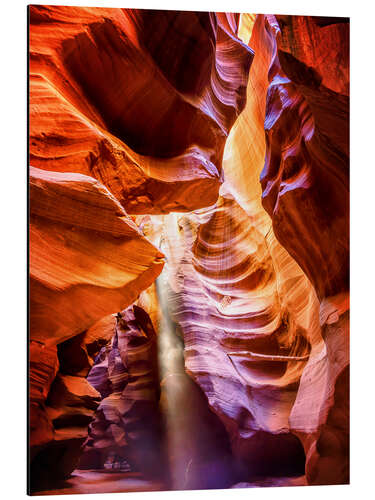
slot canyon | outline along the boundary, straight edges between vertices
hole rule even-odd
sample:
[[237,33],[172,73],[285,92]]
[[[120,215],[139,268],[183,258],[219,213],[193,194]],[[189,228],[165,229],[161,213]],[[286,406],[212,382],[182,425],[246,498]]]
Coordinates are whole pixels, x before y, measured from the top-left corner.
[[328,17],[46,6],[29,6],[29,494],[84,493],[340,484],[349,483],[349,19]]

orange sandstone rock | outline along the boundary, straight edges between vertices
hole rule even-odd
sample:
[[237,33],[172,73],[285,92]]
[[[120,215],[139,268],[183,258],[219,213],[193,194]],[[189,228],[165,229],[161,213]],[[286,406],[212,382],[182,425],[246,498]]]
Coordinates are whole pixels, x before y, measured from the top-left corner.
[[30,160],[35,167],[53,171],[78,172],[95,177],[107,187],[129,213],[166,213],[170,211],[189,211],[215,202],[220,184],[222,154],[226,138],[232,125],[244,106],[248,72],[254,53],[236,36],[239,15],[196,12],[185,12],[46,6],[30,6]]
[[147,288],[160,272],[163,266],[163,255],[142,236],[124,210],[103,185],[94,179],[81,174],[52,172],[31,168],[30,174],[30,338],[54,345],[82,332],[103,316],[121,309],[134,301],[143,289]]
[[306,455],[306,479],[311,484],[340,484],[349,482],[349,324],[348,320],[349,262],[349,76],[348,69],[349,47],[349,25],[346,18],[316,18],[305,16],[260,16],[256,23],[262,26],[263,36],[267,36],[273,45],[272,59],[269,66],[269,82],[265,117],[266,149],[265,165],[261,175],[263,204],[270,216],[276,237],[301,267],[314,286],[321,304],[319,314],[321,334],[310,338],[312,347],[310,358],[302,375],[296,401],[290,416],[290,428],[303,442]]

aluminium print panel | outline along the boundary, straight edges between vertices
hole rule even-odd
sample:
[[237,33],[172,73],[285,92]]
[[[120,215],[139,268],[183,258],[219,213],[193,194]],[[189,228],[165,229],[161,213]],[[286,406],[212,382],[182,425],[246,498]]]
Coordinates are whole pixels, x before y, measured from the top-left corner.
[[31,5],[29,11],[29,254],[28,493],[34,495],[336,484],[349,484],[349,19],[330,17]]

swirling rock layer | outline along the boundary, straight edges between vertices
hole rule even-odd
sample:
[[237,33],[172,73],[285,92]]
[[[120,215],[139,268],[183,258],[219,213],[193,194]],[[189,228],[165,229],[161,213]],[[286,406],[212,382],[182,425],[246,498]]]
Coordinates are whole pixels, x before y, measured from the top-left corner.
[[300,265],[313,284],[321,304],[319,317],[324,343],[317,337],[308,363],[301,379],[299,393],[290,421],[295,433],[301,437],[307,457],[306,472],[308,481],[313,484],[345,483],[349,481],[349,393],[348,376],[349,364],[348,319],[349,297],[349,95],[349,25],[347,19],[339,18],[322,19],[305,16],[260,16],[257,21],[259,28],[273,45],[272,59],[269,66],[269,81],[265,119],[266,143],[265,165],[261,175],[263,205],[271,217],[275,236]]
[[149,475],[161,474],[162,463],[160,457],[161,422],[158,408],[159,390],[156,337],[150,318],[139,306],[132,306],[118,314],[113,339],[110,346],[102,348],[87,379],[89,383],[101,393],[102,400],[95,414],[95,418],[89,427],[89,433],[81,460],[81,467],[102,467],[111,452],[129,463],[133,470],[140,470]]
[[[310,348],[309,337],[316,326],[305,311],[313,297],[303,295],[310,292],[302,273],[298,271],[292,279],[298,303],[290,306],[278,296],[278,280],[271,253],[265,238],[243,209],[234,200],[223,197],[210,211],[193,216],[176,219],[165,236],[167,243],[163,248],[168,260],[166,271],[170,276],[169,306],[172,316],[182,329],[185,346],[185,365],[187,371],[203,390],[211,408],[222,420],[230,437],[233,454],[256,474],[272,473],[283,463],[284,471],[296,470],[303,474],[304,458],[302,447],[296,438],[290,434],[288,419],[296,397],[299,379],[309,357]],[[183,250],[177,257],[174,253],[179,246]],[[316,302],[314,306],[317,315],[318,309]]]
[[[31,340],[29,369],[30,377],[29,408],[30,428],[30,481],[32,490],[49,488],[63,478],[67,478],[77,465],[81,452],[81,447],[87,435],[87,427],[94,415],[94,411],[100,401],[100,394],[86,381],[86,373],[84,369],[82,374],[82,366],[90,366],[84,342],[74,337],[75,342],[81,347],[75,349],[75,356],[72,360],[69,355],[72,351],[71,346],[66,347],[64,342],[56,346],[47,346],[39,342]],[[81,353],[86,351],[86,359]]]
[[189,12],[30,6],[30,160],[35,167],[54,171],[77,172],[97,177],[130,213],[165,213],[171,210],[185,211],[206,206],[216,201],[220,182],[222,155],[226,137],[237,116],[244,106],[248,73],[254,53],[236,37],[238,15]]
[[275,18],[269,16],[263,20],[265,29],[273,41],[273,57],[269,70],[269,82],[265,121],[267,151],[265,165],[261,175],[264,207],[271,216],[275,233],[278,239],[300,265],[314,285],[320,300],[348,290],[349,221],[349,103],[348,92],[349,24],[343,19],[332,20],[330,25],[324,25],[312,17],[282,16],[279,24]]
[[148,287],[160,272],[163,265],[162,254],[141,235],[136,226],[106,188],[92,178],[79,174],[50,172],[31,167],[30,172],[30,324],[31,338],[53,345],[80,333],[102,317],[132,303],[143,289]]
[[116,454],[116,463],[126,464],[144,479],[156,478],[171,489],[345,483],[349,481],[349,353],[348,114],[349,102],[348,23],[346,19],[313,17],[44,6],[30,6],[30,336],[29,391],[31,491],[55,490],[59,480],[68,478],[75,467],[102,470]]
[[[162,254],[146,240],[124,210],[103,185],[94,179],[81,174],[49,172],[31,167],[30,172],[30,362],[30,415],[31,483],[33,488],[48,487],[51,481],[68,476],[74,470],[81,453],[81,446],[87,435],[87,428],[101,397],[85,379],[93,363],[89,354],[94,355],[102,340],[108,342],[103,328],[91,333],[86,345],[83,332],[97,320],[132,303],[143,289],[149,286],[163,267]],[[58,456],[63,458],[55,464]]]

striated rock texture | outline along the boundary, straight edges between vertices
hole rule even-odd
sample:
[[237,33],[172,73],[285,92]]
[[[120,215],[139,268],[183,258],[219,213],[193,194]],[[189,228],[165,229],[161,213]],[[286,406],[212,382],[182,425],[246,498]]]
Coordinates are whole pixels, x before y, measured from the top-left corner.
[[106,314],[120,310],[132,303],[143,289],[147,288],[160,272],[163,266],[162,253],[146,240],[118,202],[99,181],[82,174],[51,172],[30,167],[30,330],[31,338],[53,345],[80,333]]
[[[248,71],[254,53],[236,37],[239,15],[84,8],[31,6],[29,10],[30,115],[30,242],[30,338],[34,342],[30,370],[31,379],[47,381],[44,390],[31,388],[30,399],[32,478],[43,486],[48,477],[64,478],[75,466],[79,445],[87,434],[87,426],[99,401],[92,397],[90,386],[83,383],[100,348],[109,341],[107,316],[133,303],[142,291],[150,286],[162,269],[162,254],[147,242],[125,211],[133,213],[157,213],[198,208],[216,201],[220,184],[222,154],[227,134],[244,105]],[[65,453],[66,457],[51,475],[48,465],[57,453]],[[69,428],[61,445],[54,451],[56,437],[63,427]],[[155,317],[157,308],[144,299]],[[83,400],[81,411],[74,396]],[[92,338],[85,340],[88,328]]]
[[81,467],[101,468],[111,452],[127,460],[133,470],[139,470],[148,475],[160,475],[162,471],[162,463],[160,455],[161,431],[161,422],[158,406],[160,389],[159,384],[156,337],[150,318],[144,310],[137,306],[131,306],[118,314],[111,344],[101,349],[89,374],[87,381],[101,393],[101,402],[96,411],[95,418],[89,427],[89,433],[81,460]]
[[324,343],[318,342],[312,351],[309,362],[302,376],[297,403],[290,420],[291,425],[304,444],[307,457],[306,466],[307,481],[311,484],[345,483],[349,481],[349,342],[348,338],[349,278],[349,24],[346,18],[317,18],[305,16],[261,16],[258,22],[272,42],[273,50],[268,76],[269,80],[265,120],[266,142],[265,164],[261,176],[263,205],[271,217],[276,237],[300,265],[313,284],[320,302],[320,321]]
[[81,446],[85,440],[88,426],[100,401],[100,394],[85,380],[93,363],[91,359],[103,344],[111,340],[103,327],[91,332],[89,337],[85,342],[85,332],[95,321],[132,303],[144,288],[148,287],[160,272],[163,266],[162,253],[146,240],[118,202],[99,181],[81,174],[52,172],[30,167],[30,269],[29,287],[30,293],[30,361],[29,365],[30,387],[30,477],[32,489],[50,487],[51,482],[68,476],[75,468],[81,453]]
[[[349,144],[349,24],[347,19],[314,17],[45,6],[30,6],[30,183],[30,279],[29,392],[31,493],[65,491],[82,479],[82,491],[100,484],[100,492],[119,488],[131,488],[180,489],[347,483],[349,479]],[[131,467],[131,472],[107,470],[116,455],[115,463]]]
[[236,36],[239,15],[235,14],[45,6],[30,6],[30,161],[37,168],[55,171],[78,172],[95,177],[107,187],[129,213],[167,213],[172,210],[187,211],[209,205],[216,201],[220,184],[222,156],[226,138],[230,129],[245,103],[247,77],[254,52]]
[[100,394],[87,382],[86,377],[90,363],[82,335],[72,338],[77,347],[72,352],[72,341],[67,341],[55,346],[49,346],[31,339],[29,353],[30,357],[29,366],[30,385],[29,396],[30,439],[30,485],[32,490],[49,488],[61,479],[69,477],[77,464],[81,453],[81,447],[87,435],[87,427],[94,415],[94,411],[100,402]]
[[349,314],[346,310],[335,323],[323,325],[322,332],[324,342],[317,343],[312,349],[309,361],[302,375],[295,406],[290,416],[290,424],[294,434],[299,437],[304,446],[306,457],[306,477],[308,484],[341,484],[349,482]]
[[[273,212],[271,221],[261,206],[261,192],[269,162],[269,151],[273,132],[268,132],[271,99],[278,85],[287,111],[295,102],[285,89],[294,88],[285,76],[272,78],[277,51],[273,16],[259,16],[253,27],[249,21],[250,43],[256,50],[250,73],[247,104],[228,137],[224,157],[225,182],[219,202],[211,209],[167,222],[167,245],[162,247],[167,255],[172,314],[181,327],[184,334],[186,369],[202,388],[211,407],[226,425],[235,456],[249,462],[251,473],[272,474],[273,459],[280,473],[280,463],[296,473],[301,462],[309,484],[348,483],[348,360],[348,300],[345,292],[330,297],[322,296],[322,283],[326,282],[328,295],[340,280],[345,290],[345,276],[333,276],[328,280],[325,267],[316,267],[313,279],[300,257],[297,261],[311,279],[312,285],[292,257],[302,241],[304,254],[310,258],[310,242],[290,239],[284,241],[279,233],[288,225]],[[328,200],[315,200],[317,213],[327,210],[327,204],[333,203],[333,213],[344,212],[348,193],[345,185],[345,163],[331,157],[331,167],[344,181],[340,186],[343,203],[332,195]],[[306,102],[296,113],[287,115],[275,140],[292,131],[299,138],[312,123],[300,113],[309,106]],[[288,190],[305,190],[303,194],[310,204],[321,185],[317,181],[311,193],[308,184],[293,184],[293,175],[291,184],[279,183],[285,189],[283,201],[288,200]],[[348,241],[347,220],[332,217],[337,245]],[[282,147],[283,152],[289,144],[288,162],[295,154],[295,164],[303,170],[306,165],[297,154],[298,146],[295,139]],[[286,206],[290,220],[303,215],[304,204],[298,201]],[[347,257],[340,261],[345,252],[333,257],[334,247],[327,245],[336,266],[348,270]],[[339,53],[337,31],[333,22],[333,44]],[[306,454],[306,463],[297,441],[292,436],[299,436]],[[286,253],[274,236],[271,223],[279,240],[291,254]],[[268,193],[266,189],[263,194],[263,205],[268,210],[267,199]],[[345,121],[344,134],[348,119],[337,110],[339,120]],[[306,220],[304,224],[306,237],[312,228]],[[320,105],[319,94],[310,97]],[[231,374],[227,357],[236,371]],[[261,187],[254,182],[260,175],[262,182]],[[241,34],[246,39],[246,21]],[[311,245],[321,248],[317,238]],[[345,57],[340,69],[345,74]],[[256,464],[251,462],[251,456],[256,457]],[[323,132],[321,149],[326,138]]]
[[349,220],[349,74],[348,70],[349,48],[349,25],[345,19],[331,19],[329,24],[321,23],[320,18],[292,16],[283,16],[276,18],[269,16],[264,19],[265,29],[273,41],[273,57],[270,65],[265,122],[266,142],[267,146],[265,164],[261,177],[264,207],[271,216],[276,237],[300,265],[314,285],[320,300],[348,290]]
[[[303,474],[305,461],[302,445],[291,432],[289,420],[298,392],[298,384],[309,357],[311,343],[321,338],[319,320],[319,304],[314,290],[301,269],[276,240],[271,229],[271,221],[261,205],[261,187],[257,181],[264,164],[265,145],[264,136],[264,113],[268,83],[268,65],[272,56],[272,47],[257,21],[253,27],[250,21],[248,27],[257,50],[250,73],[246,107],[234,126],[226,144],[223,167],[226,181],[221,190],[222,195],[217,204],[209,209],[184,217],[170,215],[165,220],[161,247],[167,258],[166,271],[170,289],[168,295],[170,312],[182,330],[185,346],[185,363],[187,371],[203,390],[211,408],[222,420],[230,437],[234,459],[239,461],[248,477],[255,474],[294,473]],[[241,34],[245,37],[246,21]]]
[[[311,307],[318,315],[318,305],[311,288],[300,270],[289,268],[289,282],[284,284],[282,274],[275,267],[273,254],[266,239],[246,213],[234,200],[223,196],[211,211],[169,221],[169,231],[166,237],[168,243],[162,247],[168,259],[165,273],[169,274],[169,306],[172,316],[182,329],[185,346],[185,365],[187,371],[203,390],[211,408],[219,417],[227,429],[234,457],[249,474],[304,473],[304,454],[300,441],[291,434],[288,420],[297,394],[299,380],[309,357],[310,347],[309,338],[318,325],[310,313]],[[288,290],[293,296],[286,300],[279,294],[278,286]],[[176,247],[183,250],[177,256]],[[281,251],[278,258],[284,257]]]

